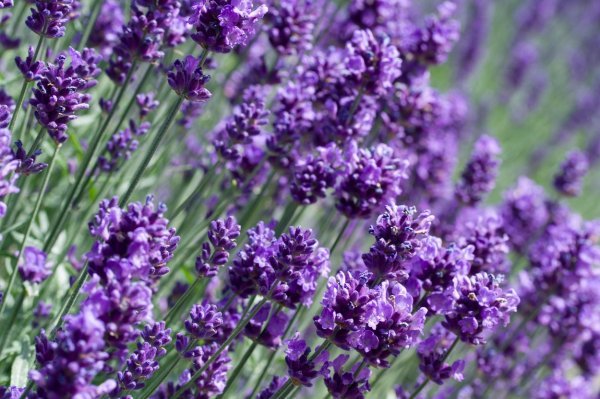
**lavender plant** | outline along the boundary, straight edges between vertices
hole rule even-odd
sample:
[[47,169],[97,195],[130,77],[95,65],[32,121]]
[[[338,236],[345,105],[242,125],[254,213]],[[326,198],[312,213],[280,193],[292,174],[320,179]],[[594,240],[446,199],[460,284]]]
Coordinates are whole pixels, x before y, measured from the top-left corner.
[[[290,399],[296,397],[351,398],[597,398],[600,393],[600,227],[594,195],[600,140],[594,133],[598,75],[594,67],[600,9],[590,0],[573,5],[552,1],[489,3],[480,0],[421,2],[402,0],[35,0],[0,0],[0,343],[0,399],[134,399],[231,398]],[[572,104],[545,104],[542,92],[558,77],[537,73],[554,44],[552,26],[574,24],[565,53],[580,46],[585,54],[564,54],[571,68]],[[514,15],[514,36],[498,51],[491,20]],[[528,124],[530,135],[520,135],[507,126],[539,118],[537,107],[548,115],[545,124]],[[490,78],[481,69],[487,64],[504,66]],[[478,78],[492,82],[484,95],[479,92]],[[551,134],[534,143],[529,137],[542,130]],[[577,130],[586,130],[576,145],[568,140]],[[483,63],[492,54],[502,62]],[[526,161],[513,162],[516,152]]]

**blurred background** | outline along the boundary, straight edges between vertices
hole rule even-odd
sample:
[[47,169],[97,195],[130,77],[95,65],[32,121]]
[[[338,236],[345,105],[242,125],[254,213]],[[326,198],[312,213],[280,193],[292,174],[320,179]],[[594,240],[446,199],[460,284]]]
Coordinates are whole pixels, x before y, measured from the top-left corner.
[[[551,192],[552,176],[568,152],[577,148],[587,154],[590,162],[590,172],[586,179],[582,196],[568,200],[570,205],[588,219],[600,217],[600,169],[598,165],[600,150],[600,70],[600,0],[561,1],[557,0],[463,0],[457,2],[461,23],[461,37],[452,52],[449,62],[432,69],[432,86],[444,91],[458,91],[467,98],[469,111],[469,133],[473,139],[482,134],[491,134],[499,139],[503,147],[502,164],[496,188],[490,198],[491,203],[499,202],[502,192],[513,185],[518,175],[529,175]],[[440,2],[431,2],[424,7],[428,10],[433,9]],[[462,154],[461,160],[468,160],[468,154]]]

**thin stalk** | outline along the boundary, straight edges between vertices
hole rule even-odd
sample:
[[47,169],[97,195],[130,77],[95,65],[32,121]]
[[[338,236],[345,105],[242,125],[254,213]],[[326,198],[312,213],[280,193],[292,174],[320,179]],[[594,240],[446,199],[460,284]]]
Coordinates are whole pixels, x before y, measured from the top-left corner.
[[[288,379],[285,384],[281,386],[279,390],[275,392],[271,399],[283,399],[295,388],[291,380],[292,379]],[[331,341],[326,341],[313,353],[309,359],[311,361],[318,357],[321,354],[331,346]]]
[[[430,380],[429,378],[426,378],[419,386],[411,395],[408,399],[414,399],[426,386]],[[452,344],[446,352],[442,359],[441,360],[442,365],[456,346],[459,341],[459,337],[456,337]]]
[[7,327],[3,333],[0,342],[0,360],[2,357],[2,353],[7,340],[8,340],[11,331],[15,321],[20,312],[16,310],[21,309],[23,302],[25,298],[25,289],[22,289],[20,294],[15,303],[13,312],[12,313]]
[[[8,129],[12,131],[17,119],[18,114],[23,104],[26,91],[30,83],[26,79],[23,83],[14,112],[11,119]],[[40,35],[34,54],[32,61],[33,64],[37,60],[43,44],[44,36]]]
[[[173,394],[172,399],[178,399],[184,392],[192,387],[197,379],[204,373],[213,362],[217,360],[220,355],[237,337],[245,327],[256,315],[268,300],[269,296],[267,296],[262,299],[248,315],[248,316],[239,323],[228,338],[191,378],[190,381],[185,384],[181,387]],[[146,399],[148,396],[142,398]]]
[[87,261],[80,271],[77,279],[75,283],[71,288],[68,297],[60,311],[49,326],[52,329],[50,337],[54,337],[59,327],[61,326],[63,317],[69,313],[79,294],[81,288],[86,280],[88,275],[87,271],[88,267]]
[[78,174],[68,194],[61,210],[57,221],[53,223],[53,227],[44,245],[43,251],[47,252],[52,247],[65,221],[72,202],[79,186],[94,155],[109,124],[117,109],[135,69],[136,63],[134,62],[131,67],[124,82],[119,91],[117,97],[111,110],[100,129],[98,130],[93,139],[82,163],[79,167]]
[[[238,365],[228,380],[225,388],[218,398],[223,398],[227,391],[232,386],[243,367],[255,349],[258,343],[257,340],[253,340],[252,344],[244,354]],[[278,305],[273,307],[269,313],[267,320],[264,323],[264,325],[260,332],[258,336],[259,337],[266,331],[271,320],[274,315],[281,311],[282,306]]]
[[[47,188],[50,176],[57,159],[57,156],[62,145],[58,143],[55,147],[54,152],[48,167],[32,213],[31,214],[24,234],[20,244],[17,257],[15,261],[13,269],[11,273],[8,285],[4,291],[5,297],[0,306],[0,316],[3,314],[7,301],[9,295],[16,279],[16,275],[18,270],[18,265],[22,257],[26,242],[29,237],[34,222],[41,207]],[[5,328],[10,328],[10,326],[5,326]]]
[[246,351],[236,367],[227,381],[227,383],[223,391],[216,399],[224,398],[224,396],[232,385],[238,376],[248,360],[256,348],[258,344],[256,340],[254,340],[251,345]]
[[93,5],[91,10],[89,19],[86,26],[78,47],[80,51],[86,46],[90,36],[93,28],[100,13],[104,0],[96,0]]
[[286,207],[279,222],[276,227],[275,231],[276,235],[280,235],[287,227],[298,207],[298,204],[292,200]]
[[331,247],[330,252],[330,256],[332,255],[340,242],[348,226],[349,226],[350,220],[351,219],[347,218],[346,219],[339,233]]
[[146,153],[146,155],[137,169],[126,193],[121,197],[120,202],[121,207],[126,205],[132,195],[138,184],[146,168],[150,162],[167,131],[172,124],[183,102],[183,97],[178,97],[178,99],[171,109],[167,118],[162,125],[158,133],[151,144],[150,148]]
[[[277,353],[279,348],[275,348],[271,353],[265,365],[262,370],[260,375],[254,386],[252,392],[249,397],[250,398],[254,397],[260,387],[260,385]],[[291,330],[293,326],[295,321],[303,312],[303,311],[307,309],[303,306],[299,306],[294,313],[287,326],[282,336],[282,340],[286,338]]]
[[39,147],[43,139],[45,134],[45,130],[43,126],[41,127],[40,127],[39,131],[27,155],[27,157],[31,157],[33,154]]
[[[146,399],[151,396],[161,383],[166,379],[177,362],[177,357],[174,361],[164,367],[161,366],[161,370],[165,369],[167,372],[161,372],[156,377],[151,379],[139,394],[138,399]],[[231,339],[237,330],[238,334],[245,326],[240,323],[232,333],[228,343],[224,344],[220,347],[221,351],[232,342],[235,337]],[[255,297],[253,296],[250,300],[244,313],[241,318],[242,321],[246,321],[246,325],[250,321],[253,316],[246,320],[244,316],[248,310],[252,307]],[[209,364],[213,362],[220,353],[220,351],[216,356],[209,358],[205,364],[206,368],[204,367],[200,374],[205,371]],[[175,392],[175,395],[180,394],[189,388],[186,383],[186,386],[182,387]],[[195,374],[190,381],[191,383],[197,379],[199,374]]]
[[212,179],[219,164],[218,162],[206,172],[199,183],[196,189],[179,205],[170,217],[171,220],[175,219],[187,206],[203,193],[204,190]]

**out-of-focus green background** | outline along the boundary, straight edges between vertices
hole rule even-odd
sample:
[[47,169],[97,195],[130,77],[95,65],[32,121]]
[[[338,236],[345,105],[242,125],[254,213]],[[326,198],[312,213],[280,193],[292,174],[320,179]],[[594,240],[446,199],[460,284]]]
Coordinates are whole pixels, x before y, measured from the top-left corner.
[[[488,0],[489,22],[487,36],[482,35],[480,56],[471,74],[458,87],[456,77],[460,62],[461,48],[467,36],[479,33],[473,30],[467,15],[477,0],[464,0],[458,3],[461,16],[461,37],[448,62],[432,70],[432,86],[444,91],[458,90],[465,94],[469,100],[470,117],[476,121],[469,125],[471,138],[486,132],[498,138],[503,148],[502,165],[496,188],[490,197],[490,203],[497,203],[505,190],[514,184],[518,176],[526,174],[545,187],[552,196],[552,177],[567,152],[577,148],[584,151],[594,136],[600,135],[600,126],[597,115],[590,115],[585,125],[566,132],[566,140],[558,144],[551,144],[555,135],[583,95],[600,96],[600,92],[594,92],[594,87],[598,88],[598,64],[583,64],[584,74],[573,72],[572,59],[588,49],[581,46],[581,37],[600,36],[600,19],[594,27],[587,22],[577,23],[580,16],[586,13],[593,2],[589,1],[570,1],[562,6],[540,29],[524,37],[515,37],[520,14],[530,1],[500,1]],[[591,158],[591,170],[585,180],[585,186],[581,197],[568,200],[571,206],[586,218],[600,218],[600,170]],[[503,96],[506,91],[505,76],[516,46],[525,42],[537,49],[539,59],[527,69],[523,85]],[[533,85],[541,81],[545,82],[541,97],[534,109],[529,109],[526,98],[531,92]],[[538,167],[532,170],[531,157],[535,151],[543,151],[549,154]],[[600,40],[595,40],[598,44],[596,51],[600,54]],[[468,155],[463,153],[460,159],[464,162]]]

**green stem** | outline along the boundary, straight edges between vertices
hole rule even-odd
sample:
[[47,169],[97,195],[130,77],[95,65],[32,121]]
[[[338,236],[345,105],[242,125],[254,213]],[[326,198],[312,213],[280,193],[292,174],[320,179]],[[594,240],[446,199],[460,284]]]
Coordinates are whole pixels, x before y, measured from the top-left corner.
[[[453,351],[460,339],[459,337],[456,337],[452,344],[441,359],[441,364],[443,364],[445,360],[449,357],[450,353]],[[408,399],[414,399],[426,386],[430,380],[429,378],[426,378],[419,386],[411,395]]]
[[[31,214],[24,234],[20,244],[17,257],[15,261],[13,269],[11,273],[8,285],[4,291],[5,297],[0,306],[0,317],[3,313],[7,302],[8,297],[16,279],[16,275],[18,270],[18,265],[22,257],[26,242],[31,232],[34,222],[41,207],[47,188],[49,180],[51,174],[60,149],[62,145],[57,144],[47,170],[32,213]],[[9,328],[11,326],[5,326],[5,328]]]
[[102,8],[104,0],[96,0],[94,3],[90,12],[90,16],[79,44],[79,52],[86,46],[90,36],[92,30],[95,25],[97,19]]
[[7,327],[3,333],[0,343],[0,360],[2,357],[2,353],[5,345],[9,337],[13,326],[16,319],[20,312],[17,310],[20,310],[22,306],[25,296],[25,289],[22,290],[20,294],[16,301]]
[[217,399],[223,398],[238,376],[248,360],[258,345],[257,341],[253,341],[250,347],[246,351],[236,367],[227,381],[226,387],[224,388],[223,392],[219,395]]
[[204,190],[208,185],[214,175],[219,164],[218,162],[210,168],[204,175],[195,190],[180,204],[169,218],[172,220],[174,219],[188,206],[199,196],[202,194]]
[[88,268],[87,261],[86,263],[79,272],[79,275],[74,285],[71,287],[70,292],[61,310],[49,326],[52,330],[51,335],[49,336],[53,337],[62,323],[64,316],[69,313],[79,294],[80,290],[87,278],[88,274],[87,272]]
[[298,203],[291,201],[286,207],[279,222],[276,227],[275,231],[276,235],[280,235],[287,227],[298,207]]
[[335,250],[340,242],[350,222],[350,218],[346,218],[344,224],[341,229],[332,246],[330,250],[330,257],[335,251]]
[[[220,355],[237,337],[245,327],[256,315],[268,300],[268,295],[262,299],[248,315],[248,316],[239,323],[228,338],[192,377],[189,382],[188,382],[181,387],[173,394],[172,399],[178,399],[184,392],[192,387],[197,379],[204,373],[213,362],[217,360]],[[147,399],[147,396],[142,398]]]
[[[18,114],[23,104],[25,95],[28,87],[30,83],[26,79],[23,83],[19,96],[16,107],[11,119],[8,129],[12,131],[17,119]],[[34,54],[32,61],[33,64],[37,59],[41,50],[44,40],[44,36],[40,35]]]
[[[258,378],[249,397],[249,398],[253,398],[257,392],[260,387],[261,383],[265,376],[268,370],[278,351],[279,347],[273,350],[270,355]],[[303,312],[306,308],[303,306],[299,306],[294,313],[287,326],[282,336],[282,340],[286,338],[291,330],[293,326],[295,321]]]
[[75,180],[59,214],[58,220],[53,224],[53,228],[44,245],[44,251],[47,252],[53,245],[67,217],[72,202],[85,174],[88,167],[96,151],[109,124],[117,109],[135,69],[136,64],[135,61],[132,65],[124,82],[120,89],[112,109],[101,127],[96,133],[93,139],[82,163],[79,167],[78,174]]
[[33,154],[39,147],[43,139],[45,134],[45,130],[44,127],[40,127],[40,129],[27,155],[27,157],[31,157]]
[[167,118],[162,125],[158,133],[151,144],[150,148],[146,153],[146,155],[137,169],[126,193],[121,197],[120,202],[121,207],[125,206],[129,200],[137,186],[145,170],[169,128],[173,122],[183,102],[183,97],[179,97],[178,99],[171,109]]

